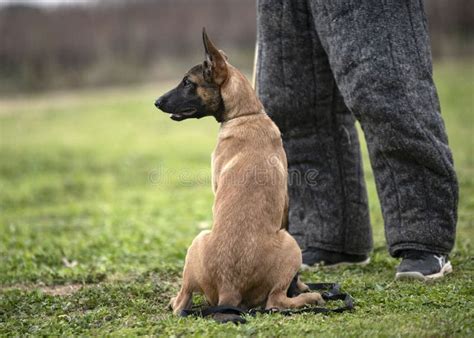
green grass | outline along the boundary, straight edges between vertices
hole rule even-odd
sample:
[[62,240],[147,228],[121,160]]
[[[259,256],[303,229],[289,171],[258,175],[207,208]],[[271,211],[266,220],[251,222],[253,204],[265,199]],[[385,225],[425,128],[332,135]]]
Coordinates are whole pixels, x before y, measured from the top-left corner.
[[[194,236],[211,222],[210,154],[215,143],[218,126],[212,119],[175,123],[153,108],[153,101],[168,85],[47,94],[0,99],[0,335],[119,334],[195,335],[288,336],[470,336],[474,334],[473,287],[474,160],[473,115],[474,71],[472,64],[440,64],[436,69],[436,77],[443,111],[461,185],[457,242],[452,257],[454,273],[436,283],[397,282],[393,280],[397,260],[388,256],[383,235],[383,225],[370,169],[366,168],[375,242],[372,264],[366,267],[333,270],[323,269],[302,275],[306,281],[339,281],[356,299],[356,310],[349,313],[325,315],[300,315],[289,317],[266,315],[250,318],[247,326],[219,325],[209,320],[174,318],[166,308],[167,301],[177,290],[186,249]],[[74,292],[69,292],[63,285],[74,285]],[[369,162],[364,148],[365,164]]]

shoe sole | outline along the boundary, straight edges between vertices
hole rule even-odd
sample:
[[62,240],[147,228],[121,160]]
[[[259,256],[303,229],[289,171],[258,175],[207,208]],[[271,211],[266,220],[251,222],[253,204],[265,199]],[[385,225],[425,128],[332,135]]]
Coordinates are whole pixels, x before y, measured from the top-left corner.
[[364,266],[369,264],[370,262],[370,258],[369,256],[366,260],[358,262],[341,262],[329,265],[323,264],[324,263],[319,264],[309,265],[306,264],[302,264],[300,268],[303,271],[310,271],[315,270],[320,267],[323,266],[329,268],[335,268],[345,266]]
[[451,263],[448,260],[442,268],[440,272],[426,276],[421,273],[417,271],[401,272],[397,272],[395,276],[396,281],[397,280],[417,280],[426,281],[439,279],[445,277],[443,276],[450,273],[453,271]]

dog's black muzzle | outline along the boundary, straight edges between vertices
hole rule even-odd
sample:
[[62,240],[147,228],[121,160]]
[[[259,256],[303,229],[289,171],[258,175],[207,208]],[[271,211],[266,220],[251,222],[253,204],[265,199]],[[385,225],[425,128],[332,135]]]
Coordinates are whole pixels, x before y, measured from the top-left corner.
[[191,118],[195,118],[199,119],[207,115],[204,112],[203,114],[204,108],[199,102],[195,102],[192,100],[184,100],[176,96],[174,89],[170,92],[165,94],[158,98],[155,102],[155,107],[168,114],[169,114],[171,119],[175,121],[181,121],[185,119]]
[[162,97],[161,97],[157,99],[154,104],[156,108],[161,109],[163,105],[163,101]]

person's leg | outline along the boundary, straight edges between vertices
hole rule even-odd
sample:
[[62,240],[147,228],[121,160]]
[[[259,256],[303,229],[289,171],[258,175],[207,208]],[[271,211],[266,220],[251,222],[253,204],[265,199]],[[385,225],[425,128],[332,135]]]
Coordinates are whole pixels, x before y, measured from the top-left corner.
[[331,73],[326,55],[319,41],[306,0],[258,0],[258,39],[257,92],[267,112],[281,130],[288,161],[289,177],[289,230],[304,252],[313,248],[366,257],[373,247],[368,210],[367,195],[364,180],[359,145],[354,118],[343,102]]
[[331,68],[346,104],[359,119],[367,140],[371,161],[382,206],[387,240],[390,254],[396,257],[410,250],[443,254],[448,254],[454,246],[457,211],[458,188],[452,159],[433,81],[429,40],[421,0],[384,1],[374,0],[343,1],[321,0],[311,0],[310,3],[317,32],[328,55]]

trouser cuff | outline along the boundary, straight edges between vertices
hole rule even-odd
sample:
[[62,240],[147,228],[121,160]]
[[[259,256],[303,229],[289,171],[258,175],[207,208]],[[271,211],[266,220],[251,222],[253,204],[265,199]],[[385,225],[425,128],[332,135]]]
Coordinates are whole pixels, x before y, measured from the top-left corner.
[[372,248],[363,248],[357,249],[351,248],[353,249],[347,249],[340,246],[330,244],[326,243],[316,242],[312,242],[305,247],[308,249],[313,248],[327,250],[325,251],[330,251],[345,254],[354,255],[369,256],[372,250]]
[[407,243],[402,243],[393,245],[389,247],[389,252],[391,256],[396,258],[400,257],[401,251],[406,250],[416,250],[434,253],[439,254],[448,254],[451,252],[452,248],[449,249],[445,248],[418,243],[409,242]]

